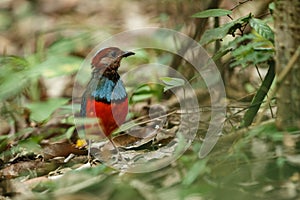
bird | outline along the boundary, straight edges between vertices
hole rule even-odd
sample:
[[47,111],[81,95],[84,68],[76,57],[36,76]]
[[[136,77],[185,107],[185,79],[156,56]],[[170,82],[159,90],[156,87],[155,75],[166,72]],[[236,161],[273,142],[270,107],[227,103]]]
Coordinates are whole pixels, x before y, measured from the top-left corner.
[[[83,118],[96,118],[97,123],[98,133],[103,133],[112,142],[111,138],[112,133],[124,122],[128,113],[128,96],[124,84],[119,75],[118,71],[122,59],[135,54],[134,52],[121,50],[117,47],[108,47],[100,50],[93,57],[91,62],[92,74],[90,79],[82,96],[81,102],[80,115]],[[85,124],[86,129],[93,125]]]

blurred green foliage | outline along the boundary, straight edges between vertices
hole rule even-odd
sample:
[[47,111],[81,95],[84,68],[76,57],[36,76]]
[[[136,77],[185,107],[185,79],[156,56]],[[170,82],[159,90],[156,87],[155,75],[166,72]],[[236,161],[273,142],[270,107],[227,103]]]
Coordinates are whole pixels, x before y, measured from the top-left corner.
[[68,99],[60,98],[51,98],[51,99],[41,102],[35,102],[27,104],[27,106],[26,106],[30,111],[31,112],[30,119],[33,121],[38,122],[42,122],[48,119],[51,114],[60,107],[68,102]]

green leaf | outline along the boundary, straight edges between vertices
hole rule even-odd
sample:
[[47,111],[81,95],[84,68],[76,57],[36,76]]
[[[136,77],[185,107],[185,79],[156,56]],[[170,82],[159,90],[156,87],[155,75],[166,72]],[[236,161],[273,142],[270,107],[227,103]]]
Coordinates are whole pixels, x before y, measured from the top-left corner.
[[275,142],[281,142],[283,139],[283,133],[282,131],[278,131],[274,122],[269,123],[263,124],[262,124],[258,126],[253,127],[253,129],[252,129],[247,133],[247,137],[250,138],[257,137],[262,138],[266,138],[270,139]]
[[278,157],[276,160],[276,164],[279,168],[283,168],[287,161],[287,159],[283,157]]
[[162,80],[165,85],[164,90],[164,92],[170,89],[177,87],[183,86],[185,83],[185,81],[183,79],[171,77],[161,77],[160,80]]
[[249,22],[251,27],[253,27],[254,30],[259,34],[265,38],[273,42],[274,40],[274,33],[270,27],[263,21],[259,19],[255,18],[251,18]]
[[54,98],[43,102],[36,102],[28,104],[27,105],[26,107],[30,109],[31,112],[30,119],[37,122],[42,122],[49,118],[52,113],[57,109],[68,102],[69,100],[70,99],[62,98]]
[[25,73],[29,65],[26,59],[22,58],[23,57],[11,56],[5,56],[0,58],[0,99],[3,100],[10,98],[16,95],[22,91],[28,84],[28,83],[32,76],[30,73],[28,76]]
[[250,13],[249,15],[232,21],[225,24],[219,27],[205,31],[202,37],[201,36],[200,44],[203,45],[207,44],[216,40],[218,40],[222,39],[228,34],[234,34],[234,32],[245,24],[248,23],[252,16]]
[[212,29],[210,29],[204,32],[203,36],[201,37],[200,44],[203,45],[207,44],[216,40],[222,39],[223,38],[227,35],[229,31],[235,24],[233,21],[228,23],[227,23],[219,27]]
[[1,101],[3,101],[16,95],[22,91],[26,86],[27,85],[28,77],[27,77],[20,73],[16,73],[14,74],[9,74],[5,79],[1,81],[0,90],[0,97]]
[[21,139],[18,143],[18,145],[17,147],[20,151],[24,152],[24,151],[28,153],[29,152],[33,152],[37,154],[38,154],[42,153],[42,149],[40,145],[38,144],[40,140],[41,139],[37,136],[32,136],[26,139],[22,140]]
[[234,59],[232,63],[231,62],[230,67],[234,67],[240,65],[242,65],[242,67],[246,67],[250,64],[256,64],[264,62],[268,60],[273,56],[274,56],[274,47],[272,43],[268,40],[255,32],[256,33],[251,33],[238,37],[235,38],[227,44],[223,45],[219,50],[212,58],[216,60],[223,56],[229,52],[231,52],[232,55]]
[[49,47],[48,53],[50,54],[57,55],[62,54],[66,54],[73,51],[76,47],[76,38],[69,39],[65,39],[65,38],[56,42]]
[[150,86],[151,85],[145,84],[140,86],[134,91],[134,94],[142,94],[140,93],[144,94],[147,93],[151,93],[152,90]]
[[248,35],[244,35],[241,37],[237,37],[233,40],[229,42],[229,43],[222,46],[212,57],[213,61],[216,61],[228,53],[231,52],[238,47],[242,45],[240,44],[246,40],[251,40],[255,38],[255,35],[251,34],[246,34]]
[[131,97],[130,101],[133,102],[138,102],[151,98],[154,94],[153,90],[152,89],[149,85],[145,84],[146,85],[141,85],[140,87],[136,89]]
[[226,45],[225,45],[220,49],[229,49],[227,48],[235,49],[239,47],[244,43],[247,41],[253,40],[258,36],[256,36],[253,34],[247,34],[243,35],[244,36],[233,38],[235,39],[231,41]]
[[246,67],[250,64],[256,64],[264,62],[270,59],[274,54],[274,50],[271,48],[266,48],[265,46],[269,45],[267,40],[263,41],[254,41],[250,42],[246,45],[241,45],[234,50],[232,52],[232,56],[236,59],[230,64],[230,68],[238,65],[242,65],[242,67]]
[[20,71],[26,69],[29,65],[28,61],[25,58],[16,56],[3,56],[5,57],[0,57],[1,71],[0,78],[3,74],[2,75],[2,70],[9,70],[9,72],[15,72]]
[[153,93],[143,93],[145,94],[141,93],[139,94],[134,94],[131,99],[132,102],[138,102],[151,98],[153,95]]
[[210,10],[205,10],[197,13],[193,15],[192,16],[192,17],[197,18],[201,18],[214,17],[225,16],[233,13],[231,12],[233,11],[222,9],[208,9]]
[[147,100],[147,99],[155,97],[155,98],[160,99],[163,91],[163,86],[159,84],[147,83],[149,84],[144,84],[140,86],[132,92],[131,98],[130,99],[130,103],[142,101]]
[[40,74],[48,78],[60,76],[64,75],[68,75],[76,71],[80,66],[82,62],[82,59],[74,56],[49,56],[44,62],[39,64],[31,70],[38,73],[36,74]]
[[183,185],[190,185],[196,180],[198,176],[202,175],[210,171],[210,170],[207,166],[207,159],[201,159],[194,163],[193,165],[184,178],[182,182]]
[[219,59],[228,53],[232,51],[232,49],[230,48],[224,48],[226,49],[221,49],[212,56],[212,60],[215,61],[219,60]]
[[75,129],[75,126],[71,126],[67,131],[65,134],[66,138],[70,139],[72,136]]
[[249,53],[230,64],[230,67],[234,67],[238,65],[242,65],[242,67],[246,67],[250,65],[248,64],[256,64],[260,63],[265,62],[271,58],[272,58],[274,53],[270,51],[264,51],[266,52],[260,51],[262,52],[256,51],[251,51],[253,52],[249,52]]
[[274,11],[275,9],[275,2],[271,2],[269,5],[269,10],[271,11],[271,15]]
[[76,35],[67,37],[63,37],[59,38],[49,47],[47,51],[48,55],[68,55],[71,53],[80,49],[83,49],[87,47],[91,44],[93,43],[93,39],[91,33],[87,31],[88,32],[82,31],[84,32],[78,31]]

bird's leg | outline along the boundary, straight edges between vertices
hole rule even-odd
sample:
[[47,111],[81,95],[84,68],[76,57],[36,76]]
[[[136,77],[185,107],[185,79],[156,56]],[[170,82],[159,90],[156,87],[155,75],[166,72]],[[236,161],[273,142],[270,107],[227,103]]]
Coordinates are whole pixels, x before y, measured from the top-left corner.
[[88,160],[91,164],[91,139],[88,139]]
[[127,167],[128,165],[128,164],[124,157],[122,156],[118,148],[114,143],[110,136],[108,136],[108,138],[110,142],[113,146],[116,151],[117,151],[117,155],[118,157],[117,161],[119,161],[119,158],[122,162],[122,164],[126,164]]

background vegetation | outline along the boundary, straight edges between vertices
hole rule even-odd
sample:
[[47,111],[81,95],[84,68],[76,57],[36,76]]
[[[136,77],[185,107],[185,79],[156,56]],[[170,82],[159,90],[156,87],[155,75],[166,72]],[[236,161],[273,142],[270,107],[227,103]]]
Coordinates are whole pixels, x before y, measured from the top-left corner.
[[[258,0],[247,1],[226,0],[206,1],[202,0],[126,1],[117,0],[109,1],[100,1],[59,0],[54,2],[50,0],[3,0],[0,4],[0,137],[0,199],[7,199],[250,199],[299,199],[300,186],[299,127],[299,114],[296,103],[288,105],[289,115],[294,117],[286,123],[275,123],[275,119],[287,119],[281,114],[276,115],[278,105],[276,96],[283,91],[277,89],[287,76],[278,69],[279,61],[275,70],[275,58],[282,47],[275,30],[280,29],[280,23],[274,25],[274,18],[284,12],[284,7],[276,11],[276,5],[280,5],[280,1],[275,2]],[[80,144],[74,126],[71,102],[74,79],[77,72],[86,55],[98,44],[110,36],[125,30],[143,27],[153,26],[169,28],[187,34],[201,44],[216,62],[225,84],[227,97],[227,113],[225,126],[221,138],[211,153],[203,159],[199,159],[198,155],[210,117],[209,107],[210,99],[200,80],[196,81],[199,104],[203,111],[197,136],[192,145],[177,161],[162,169],[151,173],[137,174],[120,173],[99,163],[94,163],[90,168],[86,147]],[[162,52],[146,51],[131,62],[146,63],[154,59],[167,64],[188,77],[193,77],[193,73],[183,61],[175,55],[167,55]],[[162,87],[141,88],[140,92],[130,101],[131,105],[151,99],[164,99],[164,103],[172,109],[176,109],[176,104],[172,104],[172,96],[162,96]],[[299,63],[299,41],[295,40],[289,55],[281,54],[285,58],[286,73],[291,73],[293,66]],[[131,114],[142,113],[141,109],[135,107]],[[282,20],[284,16],[275,18],[275,20]]]

